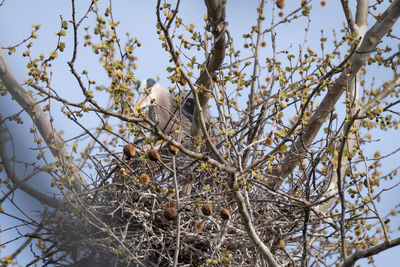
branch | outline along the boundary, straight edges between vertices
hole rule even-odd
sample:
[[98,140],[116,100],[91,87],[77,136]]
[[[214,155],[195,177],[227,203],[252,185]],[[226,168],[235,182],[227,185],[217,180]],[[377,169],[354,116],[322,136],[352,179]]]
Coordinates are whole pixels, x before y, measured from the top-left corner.
[[[181,63],[178,54],[175,50],[167,27],[162,23],[160,13],[160,4],[161,0],[158,0],[156,9],[157,21],[163,32],[167,43],[169,48],[169,52],[174,62],[176,67],[187,82],[193,95],[195,102],[195,113],[198,117],[194,117],[191,130],[193,135],[200,135],[201,130],[209,146],[214,154],[225,166],[226,162],[220,154],[211,140],[210,136],[209,136],[205,121],[205,116],[207,108],[207,104],[208,96],[204,105],[203,105],[201,100],[205,93],[206,97],[208,92],[203,92],[201,93],[197,91],[194,85],[189,78],[188,74],[181,68]],[[225,0],[221,0],[223,1],[223,11],[219,12],[224,15],[220,18],[225,18]],[[222,63],[223,58],[217,67],[214,67],[216,71]],[[211,78],[208,84],[211,85]],[[224,30],[222,37],[224,37]],[[202,78],[200,77],[197,82]],[[177,14],[174,12],[174,16]],[[224,22],[224,27],[226,25]],[[219,28],[219,26],[216,27]]]
[[173,267],[179,266],[178,265],[179,261],[178,261],[180,246],[180,237],[181,233],[180,220],[180,199],[178,185],[176,169],[176,159],[175,155],[172,156],[173,164],[173,179],[175,191],[175,198],[176,202],[175,204],[177,212],[176,225],[176,241],[174,255]]
[[37,105],[35,100],[24,89],[16,80],[5,59],[1,47],[0,49],[0,78],[9,92],[16,101],[28,114],[38,129],[41,135],[55,158],[59,158],[65,170],[67,176],[72,184],[74,189],[78,192],[81,192],[82,185],[86,184],[84,179],[80,171],[69,157],[64,145],[64,141],[58,135],[42,109]]
[[[351,119],[346,125],[343,131],[343,140],[340,145],[338,156],[338,165],[336,169],[336,174],[337,190],[339,195],[341,207],[340,220],[340,224],[341,246],[341,254],[344,260],[346,256],[346,251],[345,244],[346,246],[345,237],[345,211],[346,207],[344,191],[343,189],[345,184],[345,174],[342,177],[343,171],[347,171],[347,166],[343,168],[342,161],[348,161],[344,155],[345,145],[350,146],[348,141],[350,136],[353,137],[353,135],[351,132],[351,128],[353,124],[358,116],[358,110]],[[357,86],[353,86],[353,90]],[[358,124],[355,128],[359,128]],[[351,147],[355,147],[352,144]]]
[[[141,125],[141,127],[145,127],[144,125],[139,123],[145,123],[149,126],[148,129],[152,129],[153,133],[159,136],[164,140],[179,148],[180,151],[189,156],[197,159],[202,160],[220,169],[229,173],[232,173],[236,171],[236,168],[230,167],[228,164],[222,163],[202,153],[198,153],[191,150],[187,148],[170,136],[165,134],[153,121],[145,117],[138,117],[127,115],[109,110],[103,107],[92,99],[87,100],[94,106],[92,107],[88,106],[88,111],[99,112],[104,115],[110,116],[125,122],[135,123]],[[42,88],[35,84],[32,83],[28,84],[40,92],[66,105],[71,105],[77,107],[81,107],[81,104],[75,103],[70,102],[58,96],[51,94],[47,92]],[[194,86],[189,79],[188,81],[190,86],[194,89]],[[72,64],[72,72],[76,74],[76,73]],[[186,78],[188,79],[188,76],[182,71]],[[209,144],[213,143],[209,140],[208,140]],[[85,87],[83,90],[86,91]],[[215,151],[217,149],[214,147]],[[203,120],[204,123],[204,117]]]
[[363,115],[368,111],[372,109],[372,108],[380,103],[385,98],[391,93],[399,86],[400,86],[400,75],[396,75],[393,80],[389,83],[384,84],[383,87],[384,89],[380,92],[374,97],[368,101],[368,103],[362,107],[361,115],[362,114]]
[[348,5],[348,1],[346,0],[341,0],[342,7],[348,24],[351,32],[354,32],[355,30],[355,25],[353,17],[350,9]]
[[[330,113],[334,108],[337,102],[347,87],[348,82],[353,80],[359,70],[365,63],[371,51],[373,51],[381,40],[391,29],[400,16],[400,0],[396,0],[387,9],[382,16],[366,34],[361,44],[354,54],[350,58],[347,66],[335,82],[330,88],[319,106],[310,119],[309,123],[304,129],[299,139],[292,145],[290,150],[286,153],[286,157],[283,164],[282,163],[283,168],[279,175],[280,178],[285,177],[290,174],[299,163],[299,158],[304,151],[304,146],[308,146],[313,141],[322,125]],[[279,187],[281,183],[281,179],[273,180],[274,186]]]
[[[247,112],[246,110],[247,115],[244,119],[244,124],[245,126],[248,122],[253,123],[255,109],[254,104],[254,100],[255,90],[257,78],[260,72],[259,59],[259,52],[261,41],[262,34],[261,33],[261,26],[263,19],[264,21],[263,13],[265,2],[265,0],[262,0],[259,6],[258,11],[258,16],[256,30],[256,36],[257,36],[255,48],[254,55],[253,71],[252,71],[250,92],[248,101]],[[256,124],[253,129],[251,127],[247,137],[247,144],[251,144],[255,139],[255,135],[261,125],[262,124]],[[249,154],[249,150],[247,150],[243,157],[243,163],[245,163]]]
[[21,190],[25,192],[42,203],[54,208],[59,208],[61,205],[61,201],[57,199],[44,194],[40,192],[28,185],[17,176],[12,165],[10,164],[10,160],[8,157],[5,142],[6,139],[3,133],[5,130],[4,126],[0,125],[0,156],[2,160],[2,163],[7,174],[7,178],[8,176],[16,187],[17,185]]
[[363,30],[359,28],[361,27],[365,27],[365,31],[366,30],[368,14],[369,2],[369,0],[358,0],[357,3],[356,15],[355,19],[356,29],[358,33],[362,35],[363,34]]
[[[343,132],[345,132],[344,137],[347,136],[342,142],[341,147],[346,147],[346,151],[353,151],[356,144],[357,137],[357,133],[360,127],[360,120],[354,121],[354,125],[352,126],[355,130],[351,132],[346,132],[356,118],[363,114],[359,97],[360,93],[359,92],[361,77],[360,71],[358,71],[353,79],[349,83],[347,90],[347,98],[351,101],[348,105],[349,114],[352,118],[351,121],[346,123]],[[329,182],[326,188],[325,195],[330,197],[339,193],[339,194],[343,203],[344,198],[342,190],[339,190],[342,184],[339,180],[344,177],[349,167],[350,159],[345,155],[340,154],[339,161],[342,163],[335,173],[331,167],[331,172],[328,172],[326,177]],[[361,40],[365,37],[367,27],[368,5],[368,0],[357,1],[356,20],[356,25],[353,26],[352,32],[356,33],[358,38]],[[317,207],[319,210],[323,212],[332,205],[336,198],[332,198],[331,200]],[[345,258],[344,244],[342,244],[342,250],[343,258]],[[361,42],[353,48],[358,48]],[[344,207],[342,202],[342,204],[342,210]],[[342,211],[342,216],[344,216]],[[354,21],[351,22],[354,24]]]
[[342,265],[342,267],[349,267],[353,266],[356,261],[360,259],[364,258],[378,254],[383,251],[396,246],[400,245],[400,238],[398,238],[391,241],[387,241],[381,244],[371,247],[367,249],[358,251],[353,254],[345,259]]
[[[208,29],[210,26],[214,37],[214,43],[211,49],[210,56],[205,63],[205,70],[202,71],[196,83],[200,87],[207,88],[211,87],[212,77],[214,73],[222,64],[225,56],[226,42],[226,37],[225,37],[227,22],[225,22],[225,14],[226,0],[204,0],[207,8],[207,13],[209,22]],[[201,121],[199,111],[199,107],[196,106],[194,112],[192,128],[191,131],[194,136],[200,135],[201,131]],[[209,108],[207,107],[208,101],[208,93],[206,89],[202,92],[199,92],[199,97],[200,105],[204,117],[204,112]]]
[[[33,238],[32,236],[38,235],[44,226],[47,219],[48,214],[47,213],[47,208],[44,212],[43,216],[41,221],[34,232],[30,234],[28,234],[29,236],[25,242],[18,248],[16,250],[11,256],[11,259],[15,259],[28,245],[32,243]],[[54,210],[52,214],[53,216],[57,210]]]
[[241,219],[243,224],[250,239],[256,247],[260,253],[267,262],[269,267],[278,267],[280,266],[275,260],[272,254],[267,246],[263,242],[259,237],[255,230],[252,222],[250,218],[250,215],[246,207],[245,199],[243,195],[239,190],[235,188],[237,184],[237,177],[233,174],[230,180],[230,188],[232,189],[232,193],[237,203]]
[[[396,87],[400,86],[400,75],[396,75],[391,82],[383,85],[384,89],[378,94],[374,97],[369,100],[368,103],[361,107],[357,115],[358,118],[362,117],[375,106],[379,104],[382,100],[396,89]],[[337,172],[333,172],[333,168],[328,172],[327,177],[330,182],[324,190],[326,192],[324,195],[324,199],[332,199],[327,202],[323,201],[323,203],[317,207],[318,210],[323,211],[327,210],[332,204],[336,200],[332,196],[336,196],[338,191],[337,184]],[[343,160],[342,167],[341,175],[343,176],[346,172],[349,165],[349,161],[345,155],[342,159]],[[354,147],[356,138],[357,137],[353,136],[345,140],[349,144],[345,145]],[[360,121],[353,122],[357,126],[353,126],[356,133],[359,128]],[[349,121],[344,125],[344,129],[347,129]],[[348,152],[352,150],[351,147],[347,147]]]

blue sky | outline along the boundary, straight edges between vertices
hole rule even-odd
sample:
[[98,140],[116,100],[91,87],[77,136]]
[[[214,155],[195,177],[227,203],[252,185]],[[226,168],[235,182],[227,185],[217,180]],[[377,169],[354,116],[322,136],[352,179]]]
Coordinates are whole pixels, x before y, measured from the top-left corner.
[[[68,21],[71,16],[71,5],[69,1],[35,0],[37,1],[7,0],[0,9],[0,46],[4,47],[18,43],[29,35],[32,29],[32,24],[40,24],[42,28],[38,32],[38,39],[33,41],[32,53],[37,56],[42,52],[48,52],[55,47],[57,38],[55,33],[60,27],[60,14]],[[120,21],[119,34],[122,38],[126,31],[141,41],[142,46],[135,51],[138,61],[138,67],[134,75],[139,79],[144,79],[152,77],[159,77],[161,85],[169,86],[166,69],[169,57],[163,50],[155,29],[156,22],[155,7],[155,1],[137,1],[120,0],[113,3],[114,18]],[[322,7],[315,2],[311,16],[312,20],[307,39],[307,45],[318,51],[321,28],[326,29],[324,35],[332,39],[332,28],[339,28],[345,20],[340,7],[328,0],[327,7]],[[228,1],[227,8],[227,20],[229,24],[228,28],[237,48],[243,45],[242,34],[248,32],[251,26],[255,24],[257,1]],[[72,76],[66,63],[71,58],[72,32],[68,31],[66,39],[66,52],[60,54],[60,59],[53,63],[54,74],[52,80],[53,87],[63,96],[73,101],[79,101],[81,97],[81,92]],[[286,25],[277,32],[278,50],[290,48],[295,55],[298,50],[298,43],[304,39],[305,18],[298,22]],[[78,59],[76,65],[78,72],[84,69],[89,70],[89,74],[98,84],[107,83],[106,75],[100,67],[96,58],[91,52],[89,48],[83,48],[78,53]],[[203,17],[206,11],[203,1],[182,1],[180,15],[186,24],[194,23],[198,31],[203,32],[204,21]],[[15,144],[16,151],[26,151],[17,155],[22,159],[28,160],[35,157],[35,152],[24,149],[33,137],[24,135],[31,126],[29,119],[25,116],[26,125],[18,126],[15,132],[15,139],[24,141]],[[61,114],[59,106],[54,108],[55,123],[56,129],[64,129],[64,140],[80,134],[80,129]],[[13,56],[6,56],[17,79],[21,81],[27,76],[26,65],[27,59],[20,57],[26,46],[22,45]],[[376,259],[377,266],[394,266],[394,255],[400,252],[399,247],[378,255]],[[4,117],[20,110],[11,104],[9,97],[1,97],[0,102],[0,112]],[[28,209],[33,211],[37,208],[32,200],[23,194],[17,193],[16,200],[24,198]],[[89,1],[77,1],[77,17],[81,17]],[[379,148],[383,154],[391,149],[391,140],[383,140]],[[385,203],[392,203],[398,201],[399,189],[388,195]],[[284,12],[291,10],[301,1],[288,1]],[[38,187],[51,191],[46,185],[46,181],[41,180],[32,184]],[[3,229],[7,224],[12,222],[0,214],[0,225]],[[83,123],[95,127],[90,117],[83,118]],[[268,44],[261,56],[270,56],[270,46]],[[92,25],[93,17],[90,17],[84,24]],[[24,264],[26,254],[22,254],[19,260]],[[383,78],[387,77],[387,73],[379,73],[379,77]],[[393,223],[396,227],[400,225],[398,220]],[[7,251],[0,251],[1,255],[6,255]],[[271,1],[269,1],[267,8],[271,8]],[[1,240],[6,240],[7,236],[3,235]],[[395,163],[388,162],[389,167]],[[6,210],[13,207],[5,206]],[[107,3],[109,1],[98,1]],[[267,36],[266,41],[270,41]]]

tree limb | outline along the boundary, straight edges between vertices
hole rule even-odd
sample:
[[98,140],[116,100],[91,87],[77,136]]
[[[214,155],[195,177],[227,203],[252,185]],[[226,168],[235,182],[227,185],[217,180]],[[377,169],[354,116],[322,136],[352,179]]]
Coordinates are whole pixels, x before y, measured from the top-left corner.
[[[209,23],[208,27],[211,28],[214,38],[214,43],[210,53],[210,57],[205,61],[205,70],[201,71],[200,75],[196,82],[198,86],[208,89],[211,85],[213,73],[222,65],[225,56],[226,42],[226,37],[225,37],[227,22],[225,22],[225,14],[226,0],[204,0],[207,8],[207,12]],[[196,105],[194,112],[193,121],[191,132],[195,136],[201,135],[201,121],[199,111]],[[208,93],[206,89],[202,92],[199,92],[199,99],[203,116],[208,108]]]
[[67,152],[64,146],[64,142],[61,137],[59,137],[57,133],[49,121],[43,110],[37,105],[35,100],[24,89],[16,80],[7,63],[1,48],[0,49],[0,79],[3,81],[4,85],[16,101],[29,115],[55,158],[59,158],[62,163],[67,176],[77,193],[82,191],[82,185],[86,184],[84,179],[80,171],[69,157]]
[[371,247],[367,249],[358,251],[353,254],[345,259],[342,265],[342,267],[349,267],[353,266],[356,261],[360,259],[375,255],[387,249],[400,245],[400,238],[398,238],[391,241],[387,241],[381,244]]
[[267,262],[269,267],[278,267],[280,266],[275,260],[272,254],[267,246],[263,242],[259,237],[254,228],[252,220],[250,219],[250,215],[248,210],[246,207],[245,199],[243,195],[239,190],[234,188],[237,183],[237,177],[233,174],[230,180],[230,188],[232,189],[232,193],[236,201],[242,222],[250,239],[256,247],[260,253]]
[[[347,87],[348,82],[353,80],[358,71],[365,63],[371,51],[373,51],[381,40],[389,31],[398,19],[400,15],[400,0],[395,0],[382,15],[382,16],[366,34],[361,44],[354,54],[350,57],[348,67],[344,69],[340,76],[336,80],[334,84],[330,88],[319,106],[310,119],[309,123],[304,129],[302,134],[298,140],[292,145],[290,150],[286,154],[282,170],[278,174],[280,178],[283,178],[290,174],[299,163],[299,159],[304,151],[304,145],[307,146],[313,141],[322,125]],[[271,179],[271,182],[274,187],[279,187],[281,184],[281,179]]]
[[351,32],[354,32],[355,30],[355,25],[353,17],[350,9],[348,5],[348,1],[346,0],[341,0],[341,4],[346,18],[348,24]]
[[11,164],[6,151],[7,151],[5,141],[6,139],[3,133],[5,129],[3,125],[0,125],[0,156],[2,160],[3,165],[8,177],[10,178],[13,184],[29,195],[36,199],[42,203],[54,208],[59,208],[61,205],[61,201],[55,198],[49,196],[38,191],[30,186],[20,179],[18,177],[14,171],[13,167]]
[[[263,13],[265,2],[266,1],[262,0],[259,6],[258,11],[258,16],[256,30],[256,43],[255,47],[254,56],[253,71],[252,71],[250,92],[248,101],[247,114],[244,119],[245,120],[244,124],[245,126],[248,122],[252,123],[254,118],[255,107],[254,102],[255,90],[257,77],[258,77],[260,72],[259,59],[259,52],[261,44],[261,38],[263,34],[261,32],[261,26],[263,19],[264,21]],[[251,126],[247,136],[247,145],[253,142],[255,138],[257,132],[262,123],[257,123],[252,129]],[[243,159],[243,163],[245,163],[249,154],[249,149],[244,154]],[[264,104],[261,110],[259,119],[263,118],[264,114],[265,108],[264,110],[265,105]],[[242,142],[245,140],[243,139],[240,141]]]
[[[347,98],[350,100],[348,104],[348,114],[351,118],[350,121],[346,122],[342,132],[344,137],[342,143],[340,145],[342,152],[345,147],[347,151],[353,151],[356,144],[357,137],[357,133],[360,127],[360,121],[356,120],[362,113],[361,108],[361,104],[359,100],[359,91],[361,79],[361,74],[359,70],[353,79],[349,83],[347,90]],[[344,212],[344,197],[342,187],[341,176],[344,179],[349,167],[350,159],[341,152],[338,160],[340,163],[334,172],[334,168],[330,168],[330,172],[327,173],[326,177],[329,182],[326,188],[325,195],[333,196],[339,193],[341,200],[342,211],[341,216],[341,223],[342,241],[344,240],[343,228]],[[352,33],[355,32],[361,41],[365,36],[368,23],[367,21],[368,13],[368,0],[362,0],[357,2],[356,17],[356,25],[352,19],[353,25],[349,25]],[[322,212],[329,208],[335,200],[333,197],[331,200],[317,207]],[[342,253],[344,259],[345,257],[345,252],[344,243],[342,242]],[[351,126],[355,130],[349,131]],[[359,47],[360,42],[354,49]],[[347,5],[347,1],[343,4]]]
[[375,106],[377,105],[385,98],[391,93],[399,86],[400,86],[400,75],[395,75],[394,79],[392,81],[385,84],[383,86],[384,89],[380,92],[373,98],[369,100],[367,104],[362,107],[361,115],[367,114],[365,113],[370,110]]
[[[359,117],[363,117],[370,110],[377,105],[400,85],[400,75],[396,75],[394,79],[389,83],[383,86],[384,90],[382,91],[373,98],[368,101],[368,103],[361,107],[357,115]],[[332,198],[329,202],[324,202],[316,208],[321,211],[326,211],[332,204],[336,200],[332,197],[337,194],[337,172],[332,172],[332,169],[327,176],[330,180],[329,184],[324,195],[324,199]],[[341,172],[343,176],[345,174],[349,165],[349,161],[345,155],[342,160],[343,160],[342,165],[343,170]],[[355,143],[355,137],[348,137],[347,142]],[[355,130],[356,132],[359,126],[359,122],[357,121],[353,123],[358,125],[355,126]],[[351,148],[347,143],[347,149],[349,152]],[[344,127],[345,130],[348,126],[348,123]],[[352,147],[356,144],[351,144]]]

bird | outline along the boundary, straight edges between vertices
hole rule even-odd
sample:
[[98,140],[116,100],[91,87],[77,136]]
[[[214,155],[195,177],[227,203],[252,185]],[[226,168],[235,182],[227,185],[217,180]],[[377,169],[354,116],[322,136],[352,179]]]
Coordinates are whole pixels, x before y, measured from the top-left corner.
[[[158,83],[154,79],[150,78],[138,83],[136,87],[139,96],[135,106],[135,110],[140,110],[148,107],[148,116],[152,121],[156,123],[163,132],[171,136],[185,147],[188,148],[194,148],[196,138],[191,138],[190,132],[194,117],[195,101],[191,94],[187,94],[178,104],[174,106],[172,96]],[[188,177],[182,182],[182,196],[186,196],[190,195],[192,184],[192,175],[184,175],[184,177]],[[212,130],[208,122],[209,117],[207,113],[206,122],[207,130]],[[139,139],[134,143],[143,145],[143,139]],[[173,155],[177,154],[179,150],[173,150]],[[205,149],[208,151],[209,149],[206,145]],[[186,171],[190,171],[189,167]]]
[[189,135],[190,129],[193,118],[195,102],[193,98],[187,96],[183,101],[182,105],[178,105],[177,107],[173,107],[172,100],[168,92],[157,82],[153,79],[149,78],[138,83],[136,87],[139,97],[135,107],[136,110],[144,109],[148,107],[149,111],[148,115],[151,120],[158,124],[159,128],[166,134],[171,134],[178,130],[182,131]]

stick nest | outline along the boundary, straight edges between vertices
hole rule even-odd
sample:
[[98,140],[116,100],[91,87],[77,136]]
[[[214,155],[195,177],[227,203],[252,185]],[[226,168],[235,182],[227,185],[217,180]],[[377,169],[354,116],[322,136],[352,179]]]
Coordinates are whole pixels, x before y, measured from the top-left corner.
[[[210,264],[240,266],[254,266],[261,265],[260,257],[255,247],[249,238],[228,185],[228,175],[211,166],[170,149],[157,150],[158,156],[150,160],[148,153],[137,153],[132,157],[121,156],[121,161],[113,160],[107,164],[105,159],[96,161],[98,175],[88,191],[82,195],[67,197],[65,209],[48,220],[48,232],[49,240],[53,240],[59,250],[65,251],[67,256],[57,260],[76,266],[170,266],[177,251],[177,234],[180,233],[179,244],[179,266],[197,266]],[[284,244],[295,244],[291,250],[292,255],[301,254],[300,243],[303,226],[304,208],[303,204],[268,189],[263,181],[258,178],[251,178],[238,184],[238,189],[246,196],[254,227],[261,239],[271,250],[278,259],[287,260],[287,251]],[[48,262],[54,261],[54,257],[47,257]],[[177,188],[179,193],[179,200],[176,196]]]

